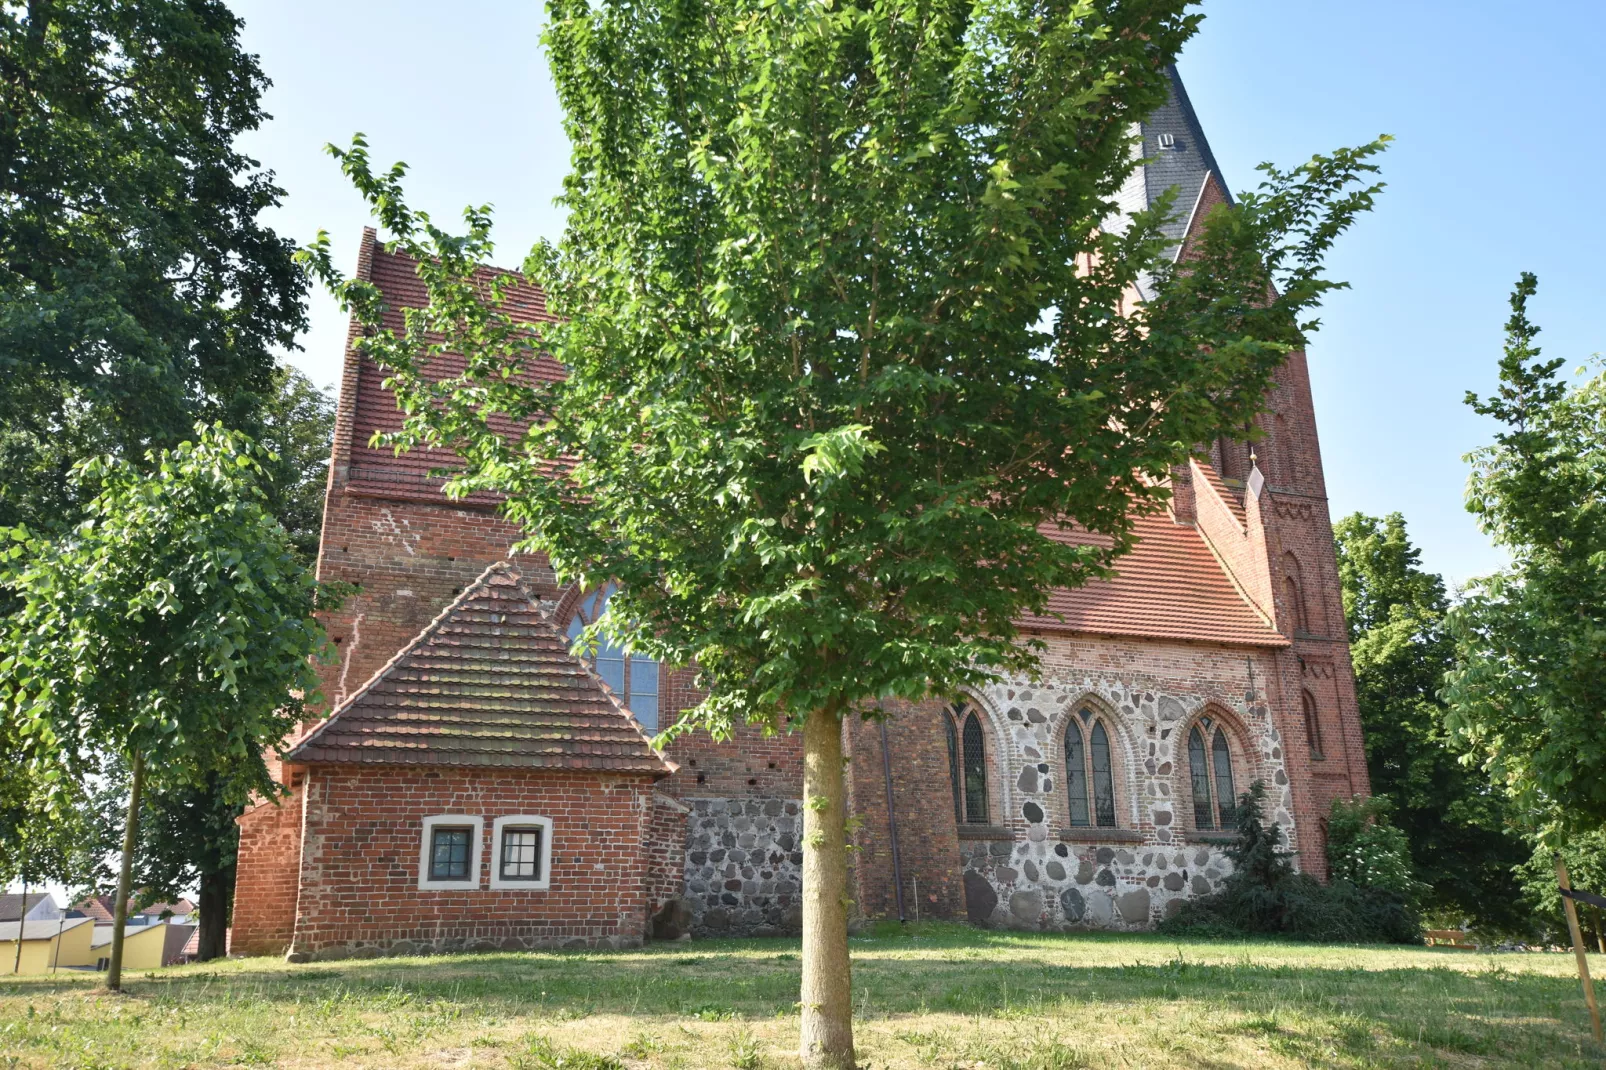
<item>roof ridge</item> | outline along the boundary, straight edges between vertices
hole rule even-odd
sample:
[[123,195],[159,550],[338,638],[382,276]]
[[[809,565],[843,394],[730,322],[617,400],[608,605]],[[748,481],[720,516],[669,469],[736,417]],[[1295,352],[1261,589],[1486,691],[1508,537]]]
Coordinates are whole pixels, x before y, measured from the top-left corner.
[[678,769],[653,746],[650,734],[590,663],[574,653],[553,616],[516,562],[509,559],[492,563],[322,721],[285,751],[286,762],[386,761],[385,752],[416,748],[417,764],[453,764],[476,753],[473,744],[499,742],[495,750],[515,758],[522,752],[532,768],[554,768],[536,761],[542,755],[564,759],[556,767],[585,768],[588,755],[610,754],[631,763],[632,771],[666,775]]
[[295,742],[285,754],[286,760],[293,760],[294,752],[321,736],[329,726],[357,701],[366,695],[403,660],[430,639],[442,628],[449,617],[465,602],[477,594],[480,589],[488,586],[492,573],[511,571],[520,590],[539,606],[522,583],[522,574],[514,563],[505,559],[493,563],[485,569],[433,618],[430,623],[376,670],[371,676],[350,695],[336,706],[322,722]]

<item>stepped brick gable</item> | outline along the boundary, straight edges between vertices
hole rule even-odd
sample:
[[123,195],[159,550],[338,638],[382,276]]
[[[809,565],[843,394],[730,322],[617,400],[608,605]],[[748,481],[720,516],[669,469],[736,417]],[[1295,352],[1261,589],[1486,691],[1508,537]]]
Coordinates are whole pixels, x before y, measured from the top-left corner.
[[[560,588],[544,559],[511,554],[518,535],[486,494],[448,502],[431,472],[457,463],[439,450],[397,456],[368,442],[401,422],[381,371],[358,357],[348,338],[319,561],[319,578],[354,583],[358,593],[325,621],[340,657],[322,673],[331,712],[285,744],[277,770],[291,794],[243,815],[233,948],[309,959],[427,949],[626,944],[691,935],[788,933],[799,925],[801,750],[798,738],[744,727],[725,743],[692,732],[658,753],[649,738],[699,699],[692,668],[660,666],[617,650],[588,664],[568,651],[572,624],[599,593]],[[1222,439],[1173,472],[1170,509],[1138,519],[1139,542],[1110,579],[1051,594],[1048,614],[1020,622],[1046,649],[1039,679],[1003,679],[977,693],[888,707],[890,721],[845,726],[857,908],[863,915],[953,918],[988,927],[1146,929],[1231,873],[1222,806],[1258,779],[1304,870],[1325,879],[1323,822],[1333,799],[1369,791],[1305,354],[1295,352],[1278,372],[1254,443]],[[1230,199],[1194,111],[1173,71],[1174,98],[1141,126],[1143,162],[1119,197],[1130,212],[1173,190],[1172,255],[1182,259],[1206,212]],[[367,231],[356,271],[386,295],[391,323],[425,297],[411,261],[386,252]],[[522,286],[513,304],[532,323],[550,319],[542,293]],[[556,379],[562,366],[544,359],[529,374]],[[1076,541],[1099,536],[1055,528],[1053,537]]]

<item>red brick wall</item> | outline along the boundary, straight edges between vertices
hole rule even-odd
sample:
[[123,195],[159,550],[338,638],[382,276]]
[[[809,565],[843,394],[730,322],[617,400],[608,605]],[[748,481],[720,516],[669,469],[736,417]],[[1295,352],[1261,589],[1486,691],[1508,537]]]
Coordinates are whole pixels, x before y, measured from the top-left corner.
[[[642,834],[651,806],[651,780],[599,774],[417,768],[313,767],[306,780],[307,814],[293,954],[324,958],[418,949],[511,948],[542,946],[634,945],[641,941],[645,922]],[[484,818],[484,845],[479,889],[472,890],[420,890],[418,884],[423,817],[447,813]],[[494,846],[490,841],[494,818],[516,814],[542,815],[553,819],[550,890],[491,890],[488,883]]]
[[290,946],[295,925],[302,826],[302,797],[299,793],[277,804],[258,803],[238,819],[240,834],[230,949],[233,954],[254,955],[279,954]]
[[651,797],[651,807],[643,840],[644,872],[644,897],[648,914],[655,913],[664,903],[681,896],[684,885],[688,809],[671,797],[655,791]]
[[[960,879],[959,847],[949,781],[947,743],[941,719],[943,702],[932,700],[917,704],[887,702],[886,743],[891,759],[892,799],[906,918],[958,918],[964,916],[965,904]],[[853,838],[858,848],[853,858],[859,912],[870,917],[897,917],[891,830],[887,802],[887,781],[880,726],[854,717],[845,724],[850,810],[860,823]]]

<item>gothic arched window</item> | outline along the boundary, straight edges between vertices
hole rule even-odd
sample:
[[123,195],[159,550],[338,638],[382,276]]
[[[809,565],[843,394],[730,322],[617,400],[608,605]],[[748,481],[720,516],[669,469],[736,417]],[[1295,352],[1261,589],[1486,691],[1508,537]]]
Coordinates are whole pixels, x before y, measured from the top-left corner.
[[1115,827],[1116,821],[1113,760],[1109,735],[1103,720],[1084,707],[1066,721],[1064,748],[1070,825],[1074,827]]
[[952,706],[944,715],[949,752],[950,774],[954,797],[956,822],[964,824],[987,824],[989,818],[986,745],[983,728],[978,714],[963,701]]
[[1203,716],[1190,730],[1187,738],[1189,771],[1195,827],[1202,830],[1232,827],[1236,798],[1230,745],[1227,734],[1210,716]]
[[1302,690],[1301,696],[1306,729],[1312,758],[1319,760],[1324,759],[1324,748],[1319,717],[1319,711],[1316,700],[1309,690]]
[[[659,701],[659,662],[655,659],[627,651],[605,637],[598,637],[596,649],[584,655],[585,660],[645,728],[656,731],[658,725]],[[577,640],[583,629],[601,617],[616,586],[609,584],[582,597],[568,626],[567,635],[571,643]]]

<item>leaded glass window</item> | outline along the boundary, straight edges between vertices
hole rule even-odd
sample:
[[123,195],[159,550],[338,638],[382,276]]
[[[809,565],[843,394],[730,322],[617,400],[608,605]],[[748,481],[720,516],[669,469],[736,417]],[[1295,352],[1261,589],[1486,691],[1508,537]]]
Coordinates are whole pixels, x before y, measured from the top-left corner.
[[469,859],[472,829],[468,827],[454,826],[435,826],[431,831],[430,868],[430,881],[468,880],[469,876]]
[[1070,824],[1074,827],[1084,827],[1090,825],[1087,769],[1085,750],[1081,728],[1072,720],[1067,721],[1064,746],[1066,769],[1066,785],[1069,804]]
[[1095,720],[1091,735],[1092,784],[1096,824],[1101,827],[1112,827],[1116,824],[1112,766],[1110,742],[1104,724]]
[[1233,825],[1233,814],[1236,802],[1236,796],[1229,748],[1225,733],[1217,728],[1212,746],[1212,752],[1215,774],[1215,784],[1218,807],[1222,827],[1227,828]]
[[1236,801],[1236,791],[1230,743],[1224,728],[1209,717],[1201,717],[1188,734],[1188,765],[1193,799],[1195,827],[1202,830],[1229,829],[1233,826]]
[[962,734],[965,817],[966,823],[977,824],[986,824],[988,820],[988,809],[985,747],[981,725],[975,713],[971,712],[966,715]]
[[1204,739],[1199,727],[1195,726],[1189,731],[1188,744],[1189,766],[1196,828],[1211,829],[1216,828],[1212,804],[1209,771],[1207,764]]
[[[598,637],[596,649],[583,655],[596,673],[608,685],[642,725],[649,730],[656,730],[659,722],[659,661],[642,655],[633,654],[604,637]],[[611,584],[583,596],[567,629],[567,635],[571,643],[576,641],[585,627],[593,623],[602,616],[616,587]]]
[[945,713],[943,719],[948,751],[950,782],[956,823],[964,823],[962,782],[957,733],[953,717]]

